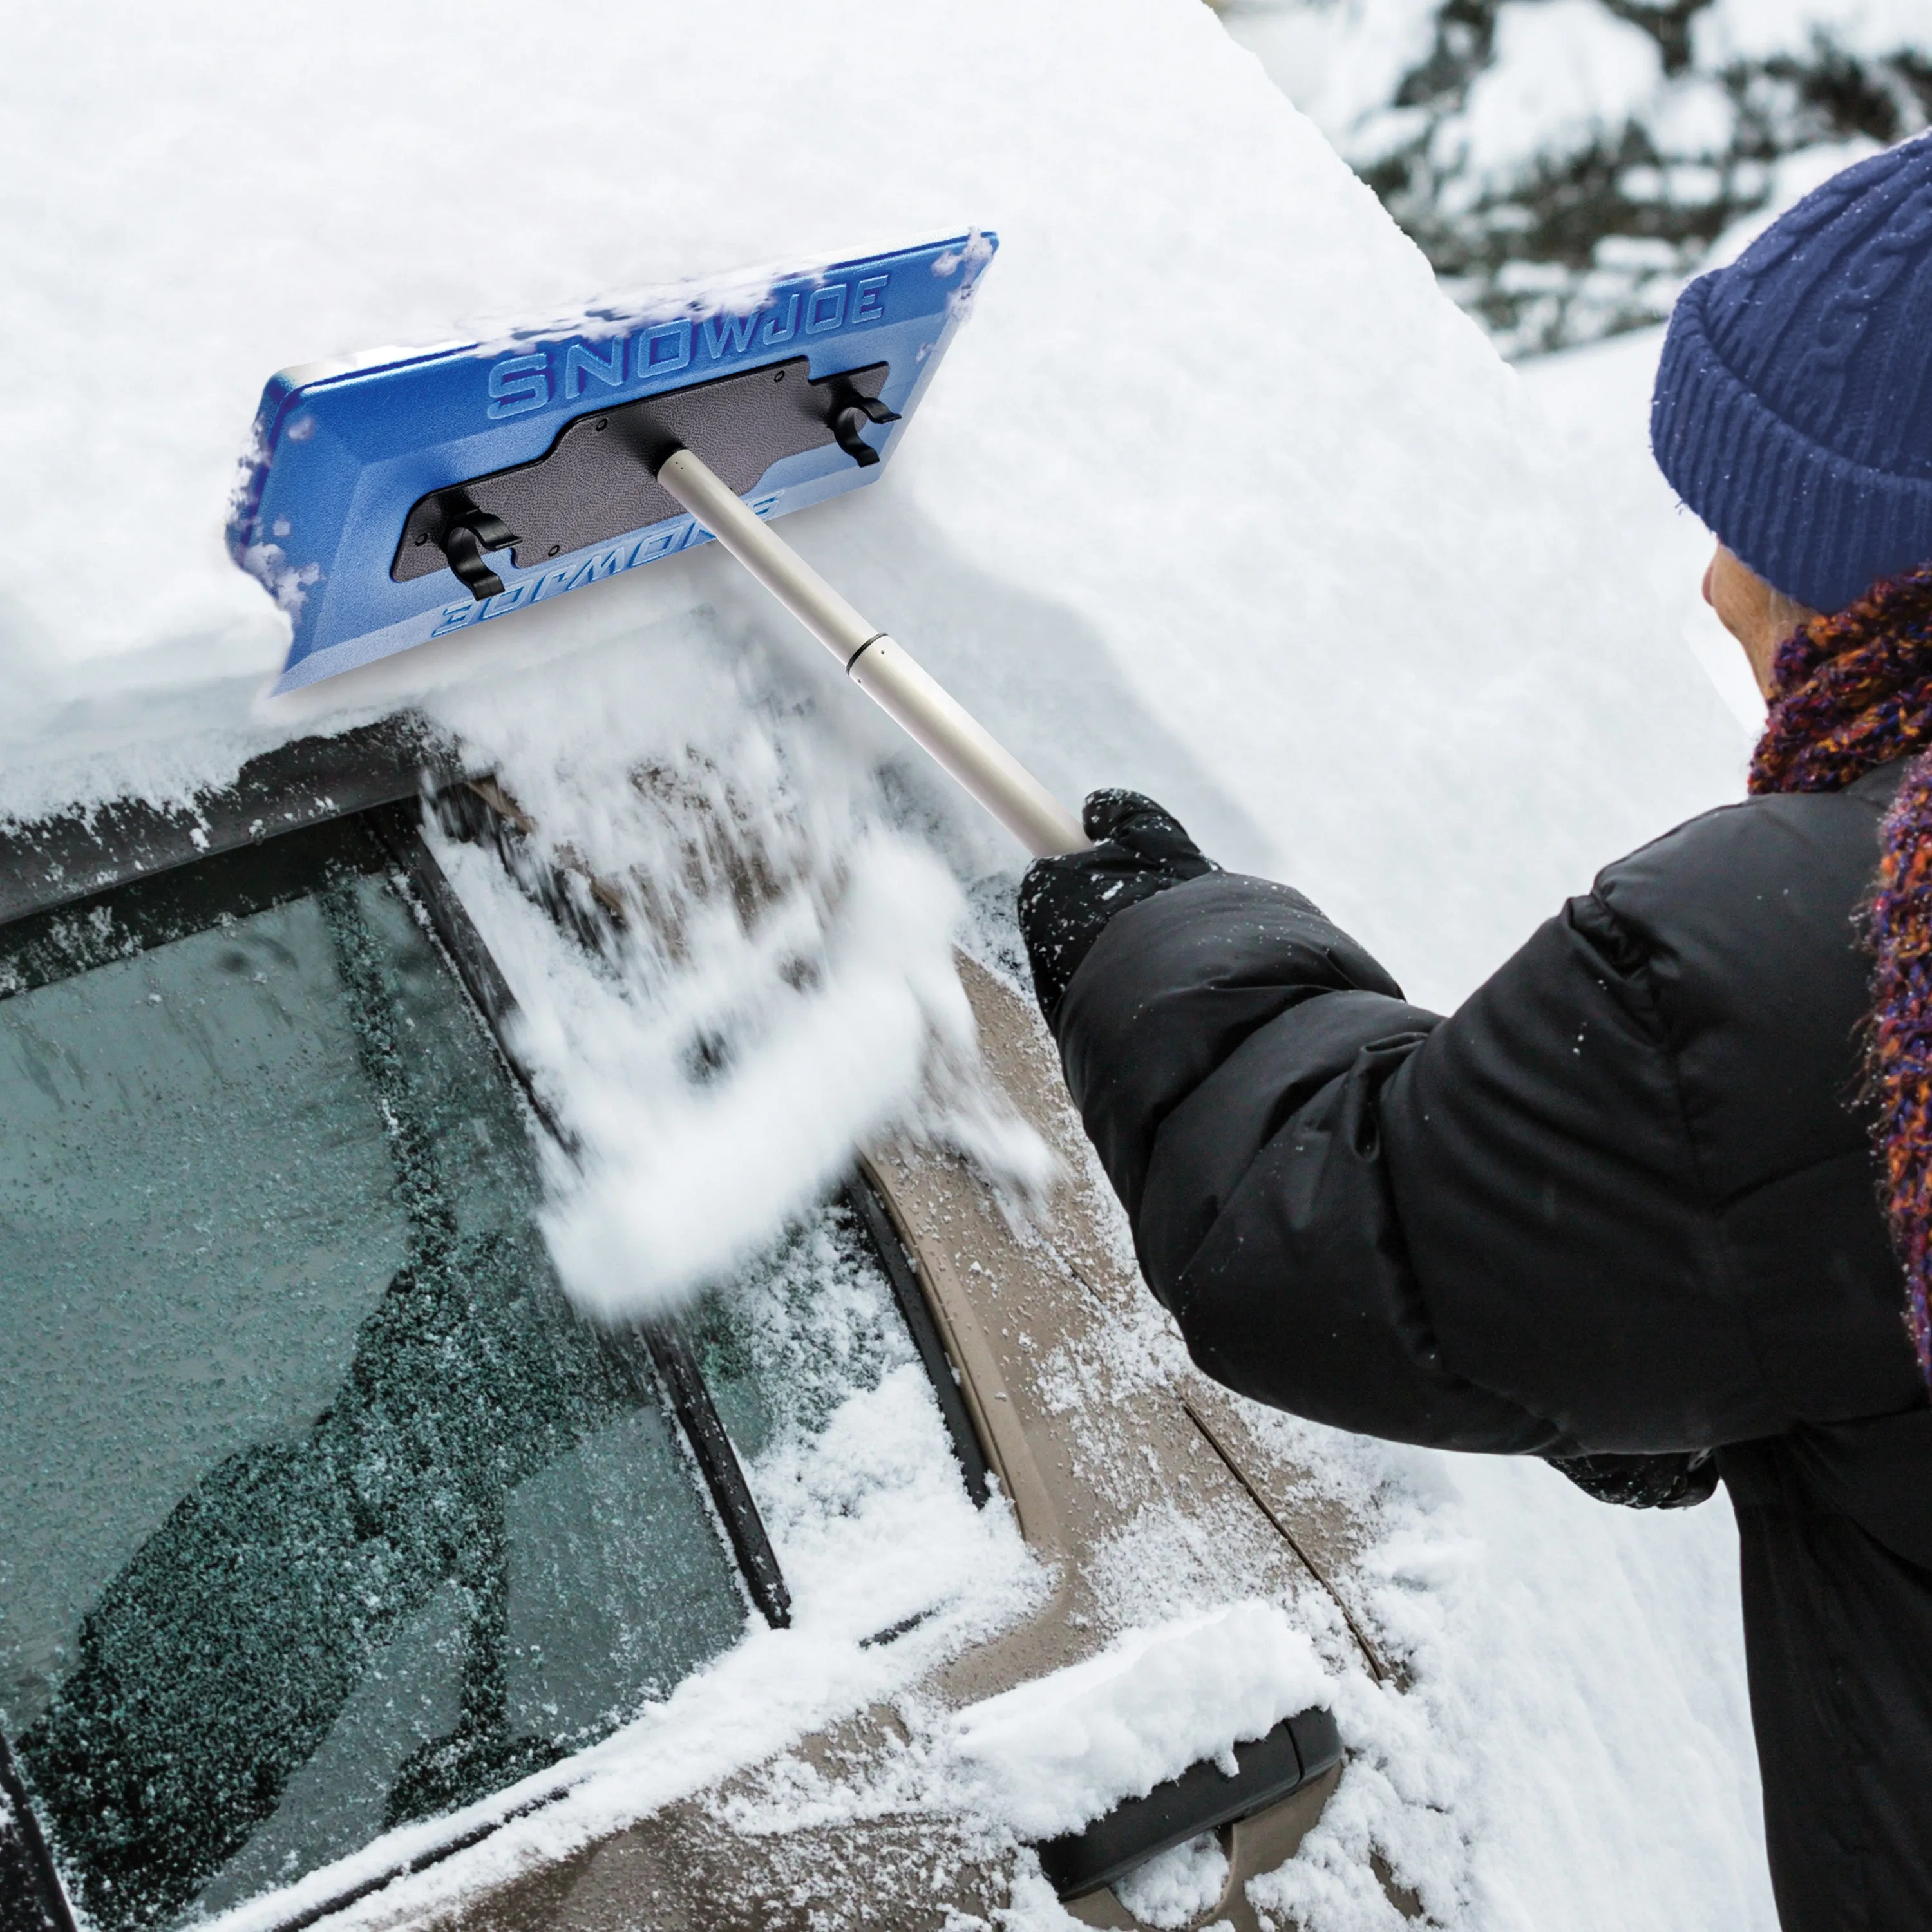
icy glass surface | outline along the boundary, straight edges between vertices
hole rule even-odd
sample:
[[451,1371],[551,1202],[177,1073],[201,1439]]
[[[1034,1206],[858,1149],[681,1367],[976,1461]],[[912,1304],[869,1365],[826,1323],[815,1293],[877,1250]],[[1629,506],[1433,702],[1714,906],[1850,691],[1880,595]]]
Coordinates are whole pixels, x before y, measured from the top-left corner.
[[854,1216],[843,1202],[821,1206],[736,1280],[708,1291],[690,1317],[692,1337],[716,1406],[740,1456],[754,1465],[778,1444],[802,1445],[822,1431],[847,1397],[876,1388],[888,1370],[916,1358],[889,1285]]
[[116,1929],[194,1918],[327,1862],[394,1824],[456,1807],[547,1765],[627,1716],[736,1636],[743,1614],[728,1561],[646,1374],[625,1348],[570,1316],[532,1226],[538,1178],[518,1097],[441,958],[385,880],[364,875],[0,1001],[0,1703],[76,1895],[97,1926]]

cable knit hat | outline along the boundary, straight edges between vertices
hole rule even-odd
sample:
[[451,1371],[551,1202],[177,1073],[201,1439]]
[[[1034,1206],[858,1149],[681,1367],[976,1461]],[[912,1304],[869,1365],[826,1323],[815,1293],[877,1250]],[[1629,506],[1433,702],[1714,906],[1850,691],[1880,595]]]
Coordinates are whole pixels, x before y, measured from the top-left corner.
[[1685,290],[1671,318],[1652,406],[1652,447],[1666,479],[1725,546],[1778,591],[1827,614],[1850,605],[1876,581],[1932,561],[1932,135],[1878,154],[1838,174],[1778,220],[1734,264],[1702,277]]

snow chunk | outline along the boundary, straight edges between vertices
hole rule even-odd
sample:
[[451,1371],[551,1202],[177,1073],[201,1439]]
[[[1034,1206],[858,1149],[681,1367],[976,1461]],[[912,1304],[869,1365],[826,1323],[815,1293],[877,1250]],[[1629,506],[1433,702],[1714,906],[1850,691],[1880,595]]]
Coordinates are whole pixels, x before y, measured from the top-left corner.
[[1227,1882],[1230,1863],[1215,1834],[1210,1832],[1138,1865],[1114,1884],[1113,1889],[1122,1904],[1137,1918],[1163,1932],[1179,1932],[1219,1902]]
[[1251,1601],[1124,1636],[1100,1654],[967,1708],[955,1719],[954,1742],[986,1809],[1026,1839],[1041,1839],[1078,1828],[1126,1798],[1142,1796],[1202,1759],[1214,1759],[1232,1775],[1234,1744],[1261,1738],[1286,1717],[1329,1700],[1328,1681],[1311,1642],[1273,1603]]

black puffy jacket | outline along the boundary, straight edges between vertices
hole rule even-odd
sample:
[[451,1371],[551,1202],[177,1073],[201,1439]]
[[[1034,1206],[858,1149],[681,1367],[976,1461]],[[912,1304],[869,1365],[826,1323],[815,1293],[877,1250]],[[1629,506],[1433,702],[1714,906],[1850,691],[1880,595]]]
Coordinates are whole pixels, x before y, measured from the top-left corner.
[[1932,1925],[1932,1411],[1903,1326],[1901,1273],[1888,1245],[1858,1089],[1870,969],[1855,918],[1876,868],[1879,824],[1901,771],[1894,765],[1838,794],[1758,797],[1699,818],[1609,868],[1448,1018],[1412,1006],[1377,962],[1288,887],[1223,873],[1174,886],[1116,916],[1074,974],[1054,1020],[1070,1090],[1132,1220],[1144,1272],[1207,1372],[1261,1400],[1357,1431],[1453,1449],[1546,1454],[1714,1449],[1742,1525],[1748,1652],[1775,1886],[1791,1932]]

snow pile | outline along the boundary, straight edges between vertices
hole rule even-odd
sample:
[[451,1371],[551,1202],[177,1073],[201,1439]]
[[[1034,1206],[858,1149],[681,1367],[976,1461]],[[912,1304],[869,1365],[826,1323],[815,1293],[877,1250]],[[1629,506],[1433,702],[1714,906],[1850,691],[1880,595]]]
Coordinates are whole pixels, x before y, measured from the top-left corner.
[[[779,616],[741,601],[725,557],[668,562],[273,705],[257,697],[281,649],[281,614],[220,555],[218,520],[236,447],[267,370],[371,341],[446,335],[468,317],[554,312],[592,293],[856,241],[997,224],[1006,244],[892,476],[857,499],[789,520],[793,540],[1005,733],[1064,796],[1129,778],[1167,799],[1229,862],[1290,871],[1382,945],[1426,932],[1426,958],[1400,962],[1423,998],[1453,998],[1597,860],[1725,790],[1737,755],[1666,644],[1653,651],[1577,524],[1578,492],[1552,485],[1507,380],[1358,186],[1204,13],[1140,0],[1128,10],[904,22],[853,0],[796,19],[742,4],[676,23],[584,14],[602,54],[572,70],[566,108],[494,51],[518,15],[489,6],[452,40],[430,14],[366,4],[287,15],[310,96],[355,107],[289,114],[281,40],[230,32],[226,6],[179,10],[163,37],[137,8],[84,34],[56,14],[29,22],[3,76],[9,136],[37,183],[8,235],[19,269],[0,298],[10,334],[49,341],[76,314],[109,364],[131,368],[165,344],[170,380],[124,387],[110,416],[77,397],[58,357],[29,356],[0,409],[11,454],[0,498],[14,542],[3,648],[28,673],[6,717],[5,803],[220,776],[260,742],[414,701],[454,718],[523,793],[545,760],[532,722],[616,700],[597,728],[652,754],[677,741],[682,686],[653,680],[680,650],[768,642],[827,749],[895,750]],[[640,230],[558,214],[604,207],[644,117],[656,154],[703,154]],[[244,137],[276,210],[267,226],[231,220],[226,159]],[[40,567],[65,556],[110,475],[124,524],[82,572]],[[854,34],[874,38],[867,115],[826,118]],[[490,171],[491,220],[520,238],[507,253],[472,245],[473,163]],[[898,797],[948,811],[909,764]],[[627,685],[596,667],[638,652],[651,659]],[[98,50],[141,46],[140,84]],[[998,848],[959,844],[955,865],[983,872]]]
[[1661,317],[1690,268],[1728,226],[1780,200],[1780,167],[1806,152],[1899,140],[1932,120],[1932,29],[1916,0],[1690,0],[1688,5],[1634,7],[1604,0],[1508,0],[1474,10],[1441,0],[1229,0],[1223,17],[1290,95],[1314,117],[1424,248],[1450,288],[1514,354],[1580,343]]
[[968,1708],[955,1719],[954,1748],[970,1768],[982,1807],[1026,1839],[1042,1839],[1076,1829],[1126,1798],[1142,1796],[1204,1758],[1234,1774],[1234,1744],[1261,1738],[1286,1717],[1330,1700],[1325,1676],[1310,1640],[1274,1604],[1250,1602],[1124,1636],[1100,1654]]

